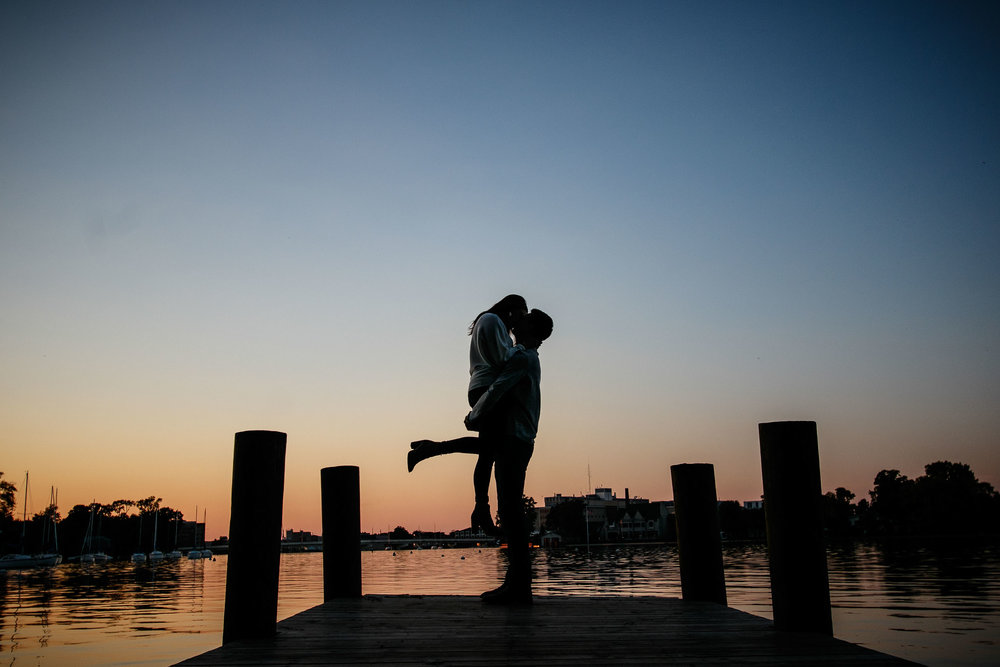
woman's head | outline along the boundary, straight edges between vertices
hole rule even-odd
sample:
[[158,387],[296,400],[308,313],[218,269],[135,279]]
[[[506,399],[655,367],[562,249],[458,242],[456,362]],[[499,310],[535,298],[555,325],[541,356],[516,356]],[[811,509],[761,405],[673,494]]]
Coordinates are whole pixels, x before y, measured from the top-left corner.
[[470,335],[476,323],[483,314],[490,313],[497,315],[502,320],[509,331],[516,322],[527,313],[528,310],[526,301],[521,295],[511,294],[506,296],[487,310],[479,314],[475,319],[470,327]]
[[487,311],[497,315],[502,319],[509,330],[515,322],[528,312],[526,300],[522,296],[513,294],[504,297]]

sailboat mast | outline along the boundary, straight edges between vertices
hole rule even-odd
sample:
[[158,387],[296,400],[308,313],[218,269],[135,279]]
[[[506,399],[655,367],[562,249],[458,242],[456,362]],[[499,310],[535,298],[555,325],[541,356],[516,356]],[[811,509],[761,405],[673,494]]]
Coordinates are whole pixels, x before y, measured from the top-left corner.
[[29,474],[27,470],[25,473],[25,483],[23,497],[22,520],[22,551],[23,553],[26,534],[26,519],[28,500],[28,490]]
[[[58,534],[55,513],[54,508],[50,517],[53,532],[54,546],[56,553],[59,553],[58,540]],[[58,507],[58,490],[54,489],[54,501],[51,505],[56,508]]]

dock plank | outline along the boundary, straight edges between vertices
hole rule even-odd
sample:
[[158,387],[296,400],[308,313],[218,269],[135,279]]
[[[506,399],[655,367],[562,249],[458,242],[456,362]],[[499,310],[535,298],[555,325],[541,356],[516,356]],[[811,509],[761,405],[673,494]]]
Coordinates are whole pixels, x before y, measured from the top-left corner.
[[187,667],[207,665],[343,665],[371,664],[424,665],[539,665],[620,664],[641,665],[825,665],[905,665],[913,663],[823,635],[776,632],[769,620],[713,603],[692,603],[673,598],[637,597],[578,597],[536,596],[534,605],[526,607],[501,607],[485,605],[475,596],[394,596],[368,595],[359,599],[339,600],[320,605],[280,622],[276,636],[258,641],[234,642],[179,663]]

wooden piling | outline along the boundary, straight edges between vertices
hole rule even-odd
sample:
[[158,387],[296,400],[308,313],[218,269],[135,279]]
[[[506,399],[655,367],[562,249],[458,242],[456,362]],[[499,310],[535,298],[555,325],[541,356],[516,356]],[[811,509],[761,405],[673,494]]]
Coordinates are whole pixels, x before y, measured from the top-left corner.
[[354,465],[322,468],[321,478],[324,601],[339,598],[361,597],[362,589],[360,531],[360,511],[359,468]]
[[682,593],[684,601],[710,601],[725,605],[727,601],[722,558],[717,496],[713,465],[705,463],[693,464],[679,464],[671,466],[671,477],[673,489]]
[[272,431],[246,431],[235,434],[231,512],[223,635],[223,644],[236,640],[266,637],[276,632],[277,608],[286,434]]
[[760,449],[774,621],[777,630],[816,632],[832,635],[832,620],[825,546],[823,536],[822,497],[816,423],[811,421],[759,423]]

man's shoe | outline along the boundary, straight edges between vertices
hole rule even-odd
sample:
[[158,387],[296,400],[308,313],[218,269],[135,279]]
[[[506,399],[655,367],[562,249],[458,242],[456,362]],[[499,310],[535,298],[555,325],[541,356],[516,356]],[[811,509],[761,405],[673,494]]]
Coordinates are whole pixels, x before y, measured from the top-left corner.
[[495,589],[485,592],[480,596],[484,603],[498,605],[529,605],[533,604],[533,599],[530,584],[511,585],[506,583]]
[[506,584],[502,584],[502,585],[494,589],[481,593],[480,597],[485,600],[491,597],[496,596],[506,590]]

